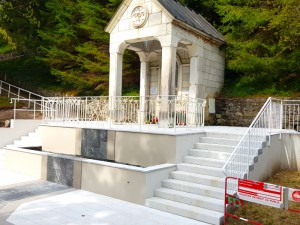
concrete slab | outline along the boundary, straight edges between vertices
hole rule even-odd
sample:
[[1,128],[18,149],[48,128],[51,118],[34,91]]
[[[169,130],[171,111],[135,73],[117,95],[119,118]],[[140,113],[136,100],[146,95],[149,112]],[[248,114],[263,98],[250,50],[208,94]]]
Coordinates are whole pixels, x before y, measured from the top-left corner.
[[78,190],[22,204],[10,216],[7,221],[10,223],[17,225],[34,225],[38,224],[49,225],[60,225],[64,224],[73,225],[172,225],[176,224],[197,225],[204,224],[197,221],[174,215],[149,208],[104,196],[95,194],[81,190]]
[[39,224],[48,225],[172,225],[176,224],[193,225],[203,225],[203,223],[193,220],[131,203],[81,190],[77,190],[58,184],[45,181],[41,181],[2,169],[0,173],[0,225],[35,225]]

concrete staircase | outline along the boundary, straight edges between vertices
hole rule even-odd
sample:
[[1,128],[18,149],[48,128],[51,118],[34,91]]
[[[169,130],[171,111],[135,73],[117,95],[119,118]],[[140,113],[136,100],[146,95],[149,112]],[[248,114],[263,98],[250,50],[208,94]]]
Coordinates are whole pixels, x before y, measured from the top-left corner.
[[16,140],[12,143],[14,144],[7,145],[6,148],[16,147],[21,148],[35,147],[39,147],[41,146],[41,142],[38,135],[38,128],[34,131],[27,134],[29,135],[25,136],[23,136],[18,140]]
[[177,170],[170,173],[170,178],[161,182],[161,187],[155,190],[154,197],[146,200],[146,206],[182,216],[197,220],[207,224],[222,224],[224,205],[224,189],[225,179],[222,168],[228,158],[241,138],[241,134],[215,133],[206,133],[200,138],[200,142],[194,144],[194,148],[189,150],[188,156],[184,156],[183,163],[177,164]]

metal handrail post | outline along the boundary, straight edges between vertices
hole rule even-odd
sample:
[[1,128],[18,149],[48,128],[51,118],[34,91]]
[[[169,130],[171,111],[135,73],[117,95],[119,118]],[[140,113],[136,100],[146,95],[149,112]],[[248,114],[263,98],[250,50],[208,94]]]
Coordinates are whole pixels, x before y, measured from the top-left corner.
[[10,95],[10,87],[11,85],[9,83],[8,88],[8,99]]
[[140,98],[140,104],[139,111],[140,115],[139,118],[140,116],[139,123],[139,128],[141,132],[141,128],[142,124],[141,126],[142,122],[142,109],[144,109],[144,107],[142,107],[143,102],[142,97],[143,96],[138,97]]
[[30,91],[28,97],[29,99],[28,104],[28,108],[30,108],[31,98],[31,93]]
[[63,123],[65,120],[65,97],[63,97],[63,108],[62,121]]
[[18,88],[18,92],[17,97],[19,102],[20,96],[20,88]]
[[36,118],[36,101],[34,101],[34,121]]
[[175,103],[174,101],[175,106],[174,107],[175,111],[174,109],[175,112],[174,119],[174,133],[176,133],[176,123],[177,109],[177,98],[175,95],[174,99],[175,97]]
[[280,104],[280,140],[282,138],[282,134],[283,124],[283,102],[281,99]]
[[0,96],[2,92],[2,81],[0,81]]
[[269,114],[269,122],[267,123],[269,123],[268,127],[269,125],[269,137],[268,146],[270,146],[271,142],[271,125],[273,124],[272,121],[272,100],[271,98],[269,105],[269,111],[270,109]]
[[[249,137],[248,148],[248,152],[247,157],[251,156],[250,155],[251,141],[251,130],[249,130]],[[247,168],[247,172],[246,177],[248,180],[249,176],[249,165]]]
[[87,109],[88,105],[87,100],[87,96],[85,99],[85,107],[84,111],[85,113],[84,118],[86,124],[87,122]]
[[12,99],[14,100],[14,121],[16,118],[16,109],[17,111],[16,106],[16,99]]

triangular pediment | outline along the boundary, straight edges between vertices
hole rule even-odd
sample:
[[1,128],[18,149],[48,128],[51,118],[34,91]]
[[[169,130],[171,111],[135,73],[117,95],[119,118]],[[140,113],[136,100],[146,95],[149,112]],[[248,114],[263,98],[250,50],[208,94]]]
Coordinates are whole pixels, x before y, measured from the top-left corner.
[[110,33],[132,29],[137,29],[162,24],[171,23],[175,23],[183,27],[188,30],[195,32],[201,33],[220,42],[226,43],[224,38],[211,24],[200,15],[196,13],[192,10],[182,5],[178,2],[173,0],[124,0],[121,4],[113,17],[107,26],[105,30]]
[[174,18],[158,1],[154,0],[124,0],[121,4],[113,17],[110,21],[105,30],[107,32],[111,33],[116,30],[122,31],[122,30],[143,28],[146,27],[151,26],[168,23],[171,23]]

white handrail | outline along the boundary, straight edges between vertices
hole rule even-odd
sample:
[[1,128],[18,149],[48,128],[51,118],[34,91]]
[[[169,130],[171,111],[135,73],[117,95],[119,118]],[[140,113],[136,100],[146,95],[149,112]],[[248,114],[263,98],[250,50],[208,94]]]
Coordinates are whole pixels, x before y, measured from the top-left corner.
[[[264,142],[268,141],[269,145],[271,141],[271,134],[274,130],[281,134],[282,129],[293,129],[300,132],[300,100],[281,100],[270,98],[269,97],[241,139],[228,159],[223,167],[223,171],[225,175],[240,178],[248,178],[250,166],[254,164],[255,158],[259,156],[259,151],[262,150]],[[233,183],[228,186],[233,195],[237,184]]]
[[[30,104],[33,102],[30,100],[36,99],[40,99],[40,100],[44,98],[45,97],[38,94],[34,93],[24,89],[11,84],[4,81],[0,80],[0,94],[2,94],[2,91],[6,91],[7,93],[7,97],[10,98],[11,96],[15,96],[19,102],[20,99],[27,99],[28,101],[28,108],[30,108]],[[21,91],[27,95],[28,95],[28,98],[25,97],[21,95]],[[3,86],[6,85],[7,87],[7,89]],[[15,92],[12,90],[15,89]]]

